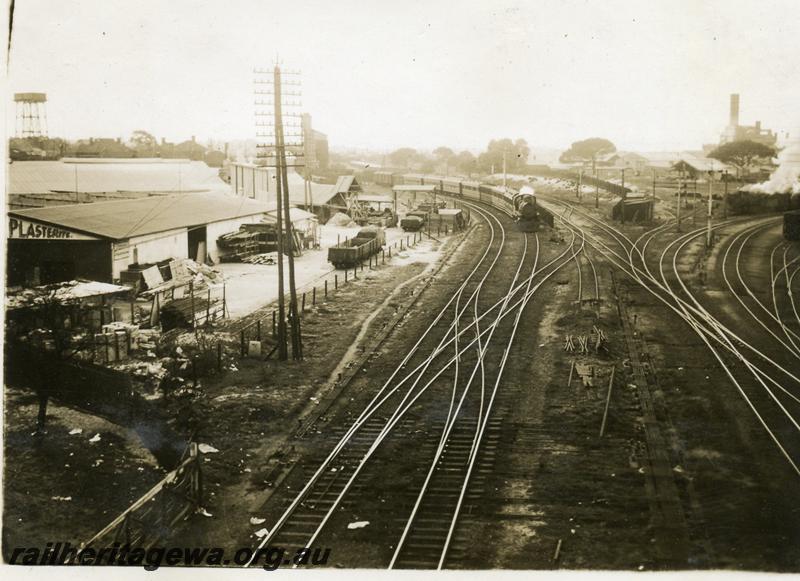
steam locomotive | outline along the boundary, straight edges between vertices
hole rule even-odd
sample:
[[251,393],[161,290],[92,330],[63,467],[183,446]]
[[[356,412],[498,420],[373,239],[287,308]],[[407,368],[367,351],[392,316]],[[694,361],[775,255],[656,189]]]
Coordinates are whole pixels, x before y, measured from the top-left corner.
[[525,232],[536,232],[544,225],[554,226],[554,218],[552,214],[537,204],[534,189],[525,184],[519,191],[513,188],[488,184],[464,179],[416,174],[407,174],[402,176],[403,183],[411,185],[435,185],[437,192],[476,201],[503,209],[515,217],[519,230]]

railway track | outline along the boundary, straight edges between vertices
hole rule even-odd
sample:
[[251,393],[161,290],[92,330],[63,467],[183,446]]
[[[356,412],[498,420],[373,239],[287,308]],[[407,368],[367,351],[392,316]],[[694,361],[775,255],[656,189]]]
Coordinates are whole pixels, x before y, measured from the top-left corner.
[[[493,463],[493,449],[503,424],[492,412],[499,406],[508,406],[502,387],[503,372],[525,307],[542,285],[564,266],[576,260],[586,243],[575,235],[559,256],[540,267],[538,238],[528,235],[514,235],[519,253],[507,241],[506,227],[509,222],[494,211],[468,204],[490,228],[489,242],[479,262],[351,425],[337,433],[333,447],[314,471],[308,470],[299,489],[284,498],[279,515],[257,547],[278,546],[297,548],[317,545],[345,507],[362,514],[374,512],[371,522],[383,521],[381,530],[392,552],[387,564],[394,568],[441,568],[457,564],[468,526],[468,516],[481,489],[481,481]],[[382,515],[379,510],[380,484],[393,474],[410,481],[401,488],[417,492],[393,513]],[[413,458],[427,467],[412,474],[397,473],[396,453],[414,449]],[[509,272],[509,263],[516,266],[507,290],[498,290],[493,272]]]
[[[753,341],[748,341],[705,308],[690,289],[679,268],[679,255],[691,244],[705,235],[706,228],[695,229],[672,240],[662,252],[658,261],[658,274],[654,273],[646,256],[647,245],[656,236],[669,230],[669,224],[662,225],[634,242],[626,234],[562,200],[550,199],[550,203],[568,208],[601,231],[602,236],[585,231],[588,243],[606,258],[686,322],[707,347],[776,447],[795,473],[800,474],[799,440],[800,428],[796,406],[800,401],[797,395],[800,380],[795,371],[778,361]],[[715,231],[741,222],[741,218],[714,224]],[[732,370],[730,358],[741,364],[742,369]],[[581,229],[580,225],[568,219],[573,227]],[[756,393],[752,384],[761,389]]]

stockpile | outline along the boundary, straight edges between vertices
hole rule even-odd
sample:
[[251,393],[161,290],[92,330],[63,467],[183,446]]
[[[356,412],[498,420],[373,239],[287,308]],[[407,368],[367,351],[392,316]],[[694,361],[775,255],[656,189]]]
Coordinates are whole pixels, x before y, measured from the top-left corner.
[[341,212],[337,212],[328,220],[327,225],[343,228],[355,228],[359,225],[349,216]]
[[277,253],[273,252],[267,253],[256,254],[242,258],[242,262],[253,264],[268,265],[272,265],[277,264]]

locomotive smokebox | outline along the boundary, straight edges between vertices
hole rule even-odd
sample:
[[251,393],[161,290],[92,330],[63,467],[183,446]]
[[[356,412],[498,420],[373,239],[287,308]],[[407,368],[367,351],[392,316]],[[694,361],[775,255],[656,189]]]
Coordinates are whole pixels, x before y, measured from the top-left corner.
[[519,213],[522,218],[526,220],[532,220],[536,219],[538,212],[535,198],[531,197],[530,200],[523,200],[519,207]]

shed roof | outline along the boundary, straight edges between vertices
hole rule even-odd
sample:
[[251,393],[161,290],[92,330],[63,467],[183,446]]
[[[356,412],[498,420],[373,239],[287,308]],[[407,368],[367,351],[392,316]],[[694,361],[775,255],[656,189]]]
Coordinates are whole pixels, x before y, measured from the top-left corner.
[[114,240],[118,240],[176,229],[265,213],[270,209],[268,204],[242,197],[236,197],[224,194],[199,193],[195,194],[179,194],[130,200],[59,206],[13,211],[8,214]]
[[156,192],[176,193],[180,192],[223,191],[229,187],[221,180],[217,169],[208,167],[204,162],[189,162],[185,160],[142,160],[137,163],[110,159],[101,161],[88,159],[72,160],[67,159],[59,161],[18,161],[8,165],[9,181],[8,194],[23,194],[57,192]]

